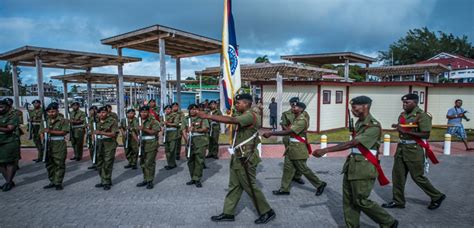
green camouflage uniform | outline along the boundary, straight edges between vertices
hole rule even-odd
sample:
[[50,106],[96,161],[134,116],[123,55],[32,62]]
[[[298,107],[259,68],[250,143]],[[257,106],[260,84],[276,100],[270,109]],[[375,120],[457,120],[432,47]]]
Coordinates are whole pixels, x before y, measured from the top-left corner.
[[[117,145],[116,138],[110,138],[104,135],[98,135],[97,156],[97,166],[101,180],[102,185],[110,185],[112,184],[111,180],[112,176],[113,167]],[[109,117],[104,120],[98,120],[97,125],[97,131],[111,132],[116,134],[118,134],[118,125],[115,118]]]
[[36,109],[34,109],[29,111],[30,120],[31,124],[31,131],[33,141],[38,151],[38,160],[42,160],[43,156],[43,152],[42,143],[40,137],[40,133],[39,131],[41,127],[43,119],[43,110],[40,108]]
[[[284,166],[280,191],[286,192],[290,192],[290,185],[296,171],[304,175],[315,188],[320,187],[323,183],[313,172],[312,170],[308,168],[306,163],[309,156],[308,150],[306,144],[298,141],[297,142],[296,138],[288,137],[288,145],[285,151],[285,156],[289,162],[289,164]],[[290,129],[293,133],[303,138],[306,137],[306,131],[309,126],[309,121],[302,112],[297,118],[296,115],[292,123]]]
[[81,121],[81,123],[79,124],[72,124],[72,131],[74,132],[70,132],[71,142],[72,147],[74,151],[74,156],[75,158],[80,160],[83,156],[83,152],[85,127],[85,120],[86,116],[85,112],[79,109],[76,111],[73,110],[70,114],[70,120],[73,121]]
[[[223,213],[230,215],[234,215],[235,209],[239,201],[243,191],[245,191],[252,199],[252,188],[254,192],[256,199],[252,202],[257,204],[261,214],[268,213],[271,209],[262,191],[258,187],[256,183],[256,172],[257,166],[261,161],[256,147],[258,142],[258,136],[255,139],[242,146],[240,149],[236,149],[236,152],[231,156],[230,163],[230,172],[228,192],[225,199]],[[261,118],[250,110],[248,110],[243,113],[235,117],[239,122],[235,141],[235,145],[237,145],[251,137],[257,132],[261,124]],[[247,178],[244,168],[241,162],[247,162],[248,171],[250,178],[250,184]]]
[[[46,166],[50,182],[55,185],[61,185],[65,174],[65,163],[67,152],[67,143],[64,136],[56,136],[49,133],[49,138],[47,151],[46,158]],[[63,131],[69,133],[70,128],[68,120],[64,118],[59,115],[54,119],[48,117],[48,125],[50,130]],[[44,131],[44,128],[42,125],[40,131],[43,135]]]
[[164,127],[164,134],[166,134],[165,142],[165,152],[167,161],[167,165],[171,167],[175,167],[176,165],[177,154],[175,153],[179,150],[177,148],[181,140],[181,136],[180,127],[181,120],[177,113],[175,113],[171,112],[170,114],[166,115],[166,122],[169,123],[176,124],[177,127],[166,127],[163,123]]
[[[369,197],[378,174],[374,165],[368,161],[363,155],[353,150],[347,158],[343,167],[343,207],[345,222],[347,227],[360,227],[360,212],[363,212],[382,227],[390,227],[394,222],[393,217],[377,204],[369,199]],[[379,142],[382,133],[380,123],[369,114],[364,120],[358,120],[355,125],[356,136],[355,139],[364,147],[370,150],[374,150],[378,151],[380,145]]]
[[140,163],[143,173],[145,182],[153,182],[155,174],[156,161],[156,157],[159,144],[157,136],[160,129],[160,123],[153,116],[149,116],[145,121],[144,119],[142,124],[144,128],[156,131],[156,134],[152,135],[148,135],[144,130],[143,132],[142,137],[142,154],[140,158]]
[[[404,192],[407,174],[409,173],[413,181],[430,197],[433,202],[441,198],[444,195],[432,185],[426,176],[424,176],[424,165],[426,157],[423,148],[416,143],[410,143],[406,144],[400,143],[397,146],[396,152],[394,156],[394,164],[392,172],[393,186],[393,199],[396,204],[404,206],[405,202]],[[420,132],[430,132],[432,127],[432,117],[418,107],[416,107],[410,114],[404,113],[400,115],[405,117],[407,123],[413,123],[419,126],[416,128],[409,128],[413,131]],[[414,140],[411,136],[404,134],[400,134],[399,136],[401,140]]]
[[[187,163],[189,170],[190,176],[193,181],[200,181],[203,172],[204,164],[205,151],[209,144],[208,135],[206,131],[206,133],[198,132],[189,132],[190,136],[192,137],[191,142],[191,147],[190,152]],[[189,118],[191,118],[191,124],[193,128],[197,130],[207,128],[209,131],[209,123],[207,119],[202,119],[198,117],[193,117],[189,116],[185,118],[186,126],[189,127]]]
[[[138,118],[135,117],[132,119],[127,118],[121,120],[121,126],[120,126],[123,130],[124,134],[122,139],[123,140],[124,150],[127,159],[130,165],[135,166],[137,165],[138,155],[138,143],[135,137],[138,135],[136,127],[138,126]],[[126,149],[125,146],[127,138],[128,137],[128,146]],[[127,125],[125,121],[129,122],[128,123],[128,133],[127,132]],[[129,136],[124,135],[126,134]]]
[[[220,124],[217,122],[211,121],[210,123],[209,140],[209,151],[208,155],[218,157],[219,149],[219,144],[220,128]],[[211,115],[213,115],[222,116],[222,112],[218,109],[214,110],[212,110],[208,113]]]
[[[91,160],[93,160],[94,152],[94,143],[92,135],[92,133],[94,129],[93,125],[94,123],[94,118],[93,116],[89,116],[88,119],[88,124],[89,134],[86,135],[88,142],[88,148]],[[96,117],[96,122],[98,119],[98,117]]]
[[176,112],[175,112],[179,121],[178,132],[178,138],[176,142],[177,144],[175,148],[175,152],[176,160],[180,160],[181,151],[182,145],[182,131],[184,128],[183,124],[181,123],[184,121],[185,117],[184,113],[182,111],[178,111]]

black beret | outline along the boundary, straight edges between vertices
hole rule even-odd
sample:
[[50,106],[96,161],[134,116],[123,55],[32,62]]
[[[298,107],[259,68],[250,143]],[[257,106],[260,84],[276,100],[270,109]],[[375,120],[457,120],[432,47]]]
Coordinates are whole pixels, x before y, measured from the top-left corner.
[[292,97],[289,101],[290,103],[299,102],[299,98],[297,97]]
[[77,102],[73,102],[71,105],[71,106],[78,105],[79,106],[80,105],[79,102],[75,101]]
[[366,96],[359,96],[357,97],[356,97],[352,99],[351,98],[350,104],[353,105],[361,105],[370,104],[372,103],[372,99]]
[[4,105],[8,106],[7,100],[6,102],[3,98],[3,100],[0,100],[0,105]]
[[156,100],[155,99],[151,99],[150,98],[149,103],[152,102],[156,102]]
[[199,103],[199,107],[201,108],[202,106],[202,108],[206,106],[205,105],[204,103]]
[[178,105],[179,107],[179,103],[175,102],[170,105],[173,106]]
[[237,96],[236,94],[235,100],[245,100],[252,101],[253,99],[252,100],[252,95],[248,94],[238,94]]
[[418,100],[419,98],[420,97],[416,94],[411,93],[409,94],[404,95],[401,99],[402,101],[407,100]]
[[47,111],[52,110],[58,110],[59,107],[58,107],[57,103],[53,102],[54,103],[50,103],[45,110]]
[[188,107],[188,110],[190,110],[194,108],[199,108],[198,105],[194,104],[190,104]]
[[102,106],[104,107],[100,107],[98,110],[98,112],[102,112],[103,111],[108,112],[107,106]]
[[302,102],[296,102],[295,106],[296,105],[298,107],[303,108],[301,109],[306,109],[306,105]]
[[214,100],[212,100],[208,103],[210,104],[214,104],[212,103],[216,104],[218,103]]
[[108,104],[103,107],[109,108],[112,108],[112,106]]
[[150,109],[150,107],[148,106],[143,106],[139,109],[140,113],[142,111],[149,111]]
[[5,98],[4,101],[8,103],[7,105],[9,105],[13,104],[13,99],[9,98]]
[[171,109],[172,108],[171,105],[167,105],[164,107],[164,111],[165,110],[169,108]]
[[96,106],[92,106],[88,109],[91,110],[93,109],[96,110],[99,108]]
[[35,100],[34,101],[33,99],[32,104],[38,103],[41,104],[41,101],[37,99]]
[[127,114],[131,112],[135,113],[135,111],[132,107],[132,109],[128,109],[126,113],[127,113]]

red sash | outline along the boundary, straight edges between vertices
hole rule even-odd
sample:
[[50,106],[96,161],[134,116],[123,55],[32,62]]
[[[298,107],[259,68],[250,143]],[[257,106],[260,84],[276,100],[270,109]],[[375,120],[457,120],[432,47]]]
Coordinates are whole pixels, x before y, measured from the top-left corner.
[[[421,138],[410,135],[417,143],[418,144],[425,149],[426,153],[426,154],[433,164],[438,164],[439,162],[434,153],[431,149],[429,144],[421,139]],[[399,123],[402,124],[406,124],[406,120],[404,116],[401,115],[399,119]],[[409,128],[405,128],[403,129],[409,130]]]
[[311,155],[312,153],[312,149],[310,144],[308,143],[307,138],[305,139],[298,135],[292,132],[290,136],[293,138],[297,139],[299,142],[304,143],[305,143],[306,147],[307,147],[308,153],[309,154]]
[[152,109],[150,109],[150,114],[152,114],[157,121],[160,121],[160,118],[158,114]]

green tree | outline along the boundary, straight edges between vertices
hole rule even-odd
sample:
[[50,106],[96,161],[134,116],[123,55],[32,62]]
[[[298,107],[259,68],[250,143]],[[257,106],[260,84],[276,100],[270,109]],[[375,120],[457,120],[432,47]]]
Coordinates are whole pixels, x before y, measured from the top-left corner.
[[439,31],[436,34],[434,31],[430,31],[427,27],[417,29],[409,30],[405,37],[400,38],[397,42],[392,43],[387,51],[379,51],[379,59],[384,62],[385,65],[398,65],[413,64],[430,58],[442,52],[460,55],[465,57],[474,58],[474,46],[468,41],[468,37],[464,35],[459,37]]
[[267,55],[265,55],[263,56],[258,57],[255,59],[255,63],[270,63],[270,61]]
[[[0,87],[7,88],[13,91],[13,80],[12,67],[11,63],[7,62],[4,66],[4,70],[0,69]],[[20,95],[26,95],[24,94],[25,92],[22,84],[22,80],[20,74],[21,74],[21,70],[18,66],[17,68],[17,71],[18,83],[20,90]]]
[[73,85],[70,92],[73,94],[77,94],[78,92],[78,90],[77,85]]

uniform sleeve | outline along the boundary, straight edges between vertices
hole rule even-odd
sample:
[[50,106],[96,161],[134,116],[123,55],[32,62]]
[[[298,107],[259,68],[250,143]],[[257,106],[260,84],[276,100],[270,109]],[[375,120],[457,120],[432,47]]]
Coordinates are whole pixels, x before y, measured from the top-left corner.
[[360,134],[355,137],[355,141],[356,140],[366,148],[369,149],[373,147],[378,141],[380,136],[380,132],[381,130],[380,128],[375,126],[371,126],[366,129]]
[[280,125],[287,126],[288,126],[289,123],[287,122],[289,122],[286,115],[286,112],[284,112],[281,116],[280,121]]
[[418,121],[418,128],[420,132],[430,132],[432,127],[431,117],[427,114],[426,113],[422,113],[421,115],[420,113],[420,117]]
[[159,132],[160,130],[160,123],[156,120],[154,121],[152,121],[151,126],[150,126],[153,131]]
[[83,121],[84,122],[86,117],[85,112],[81,112],[81,114],[79,118],[79,120]]
[[291,127],[291,131],[298,135],[302,133],[307,127],[306,119],[302,118],[297,118],[294,122],[292,126]]
[[70,128],[69,124],[69,120],[65,119],[63,119],[62,122],[60,130],[65,132],[69,133]]
[[209,129],[209,121],[207,119],[203,119],[202,126],[202,128],[206,128]]
[[246,112],[241,115],[236,117],[239,123],[240,127],[246,127],[251,125],[254,124],[254,117],[252,113],[253,112]]

